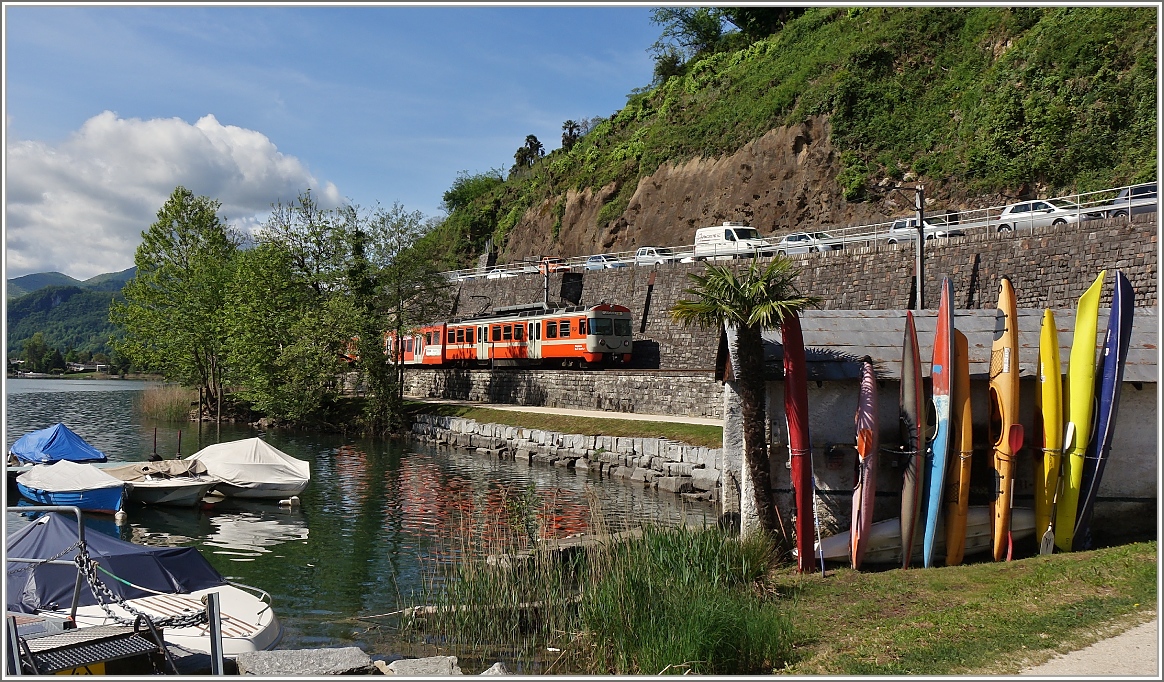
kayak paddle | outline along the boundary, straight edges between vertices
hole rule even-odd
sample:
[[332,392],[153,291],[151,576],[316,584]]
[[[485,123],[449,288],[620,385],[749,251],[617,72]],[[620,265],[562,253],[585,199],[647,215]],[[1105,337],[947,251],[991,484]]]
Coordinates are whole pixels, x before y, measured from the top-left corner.
[[[1047,529],[1043,535],[1040,544],[1039,553],[1043,555],[1052,554],[1054,546],[1054,537],[1053,526],[1058,495],[1062,489],[1063,483],[1063,477],[1061,473],[1057,481],[1057,485],[1051,508],[1051,514]],[[1075,433],[1075,427],[1073,422],[1068,422],[1066,429],[1062,450],[1060,452],[1060,458],[1071,446]]]

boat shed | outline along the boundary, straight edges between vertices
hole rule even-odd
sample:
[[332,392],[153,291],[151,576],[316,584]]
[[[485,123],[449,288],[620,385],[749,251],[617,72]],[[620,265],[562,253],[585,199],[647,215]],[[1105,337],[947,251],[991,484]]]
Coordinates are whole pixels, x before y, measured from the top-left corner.
[[[898,400],[906,310],[808,310],[800,314],[807,361],[810,441],[822,535],[848,530],[857,462],[855,424],[862,357],[871,357],[878,377],[879,456],[875,521],[899,516],[904,460],[899,457]],[[1115,437],[1097,501],[1094,524],[1098,541],[1156,533],[1158,470],[1157,459],[1158,314],[1156,308],[1136,308]],[[956,310],[954,327],[968,337],[974,446],[970,505],[988,504],[993,487],[988,426],[989,401],[988,376],[996,310]],[[724,383],[723,513],[739,512],[745,526],[756,522],[748,473],[742,465],[743,439],[741,411],[736,386],[735,329],[728,327],[721,335],[715,376]],[[783,353],[779,328],[763,331],[771,484],[782,526],[791,534],[794,506],[791,491],[787,430],[783,412]],[[1039,340],[1043,309],[1019,309],[1020,422],[1025,426],[1026,444],[1020,455],[1014,499],[1015,507],[1034,507],[1034,457],[1041,456],[1040,434],[1035,431],[1034,411]],[[927,393],[937,310],[913,311]],[[1074,336],[1074,309],[1054,309],[1060,347],[1061,371],[1065,376]],[[1099,354],[1106,330],[1109,309],[1099,310],[1095,347]]]

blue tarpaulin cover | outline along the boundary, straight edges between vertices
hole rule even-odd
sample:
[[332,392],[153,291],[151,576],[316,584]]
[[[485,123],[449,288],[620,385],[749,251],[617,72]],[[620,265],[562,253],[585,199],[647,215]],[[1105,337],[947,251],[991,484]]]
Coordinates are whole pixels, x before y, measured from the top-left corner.
[[29,433],[17,440],[10,449],[10,453],[25,463],[44,463],[62,460],[77,462],[107,462],[106,455],[88,443],[62,423],[58,423],[51,427]]
[[[153,547],[134,544],[96,532],[87,532],[85,537],[88,554],[108,573],[98,570],[97,575],[111,591],[125,599],[144,597],[154,593],[132,587],[112,577],[107,573],[147,589],[169,594],[183,594],[227,584],[225,578],[193,547]],[[30,570],[28,563],[10,561],[13,557],[48,560],[77,542],[77,523],[75,519],[51,511],[10,536],[6,544],[7,570],[7,610],[34,614],[40,610],[66,610],[70,607],[76,578],[76,565],[38,564]],[[87,583],[83,582],[77,606],[98,604]],[[58,558],[73,560],[78,551],[74,547]]]

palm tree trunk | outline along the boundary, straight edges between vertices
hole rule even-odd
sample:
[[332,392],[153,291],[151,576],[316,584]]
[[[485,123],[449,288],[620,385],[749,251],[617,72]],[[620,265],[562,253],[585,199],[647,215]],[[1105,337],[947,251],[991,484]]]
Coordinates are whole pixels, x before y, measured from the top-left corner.
[[771,477],[765,430],[766,417],[765,400],[766,386],[763,363],[763,346],[760,326],[741,326],[737,327],[737,355],[740,370],[737,382],[740,397],[743,428],[745,464],[748,468],[752,481],[757,512],[761,526],[768,533],[774,533],[778,527],[771,487]]

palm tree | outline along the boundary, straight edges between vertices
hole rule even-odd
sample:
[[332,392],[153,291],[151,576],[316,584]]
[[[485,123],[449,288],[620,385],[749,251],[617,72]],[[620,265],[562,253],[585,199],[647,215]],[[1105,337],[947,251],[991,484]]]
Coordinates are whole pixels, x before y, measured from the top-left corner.
[[694,323],[704,328],[732,326],[736,328],[736,354],[739,371],[736,377],[742,412],[745,462],[752,480],[756,507],[764,532],[773,533],[777,525],[775,508],[769,485],[770,469],[765,436],[765,387],[761,330],[778,326],[788,317],[820,302],[819,297],[802,295],[793,284],[799,272],[788,257],[777,255],[764,266],[756,257],[744,271],[725,265],[708,265],[703,275],[689,274],[695,286],[684,291],[695,300],[680,299],[669,309],[672,320],[688,325]]
[[579,138],[581,129],[578,123],[571,119],[566,121],[562,125],[562,147],[565,151],[569,151]]

